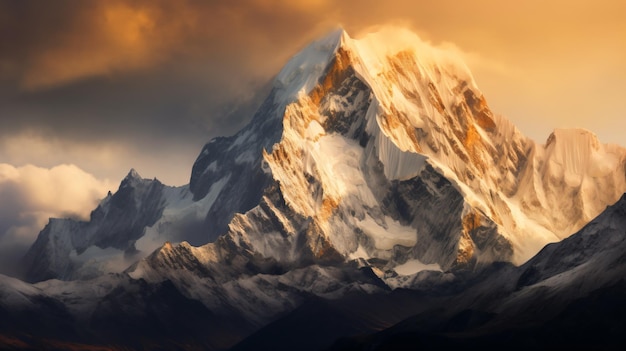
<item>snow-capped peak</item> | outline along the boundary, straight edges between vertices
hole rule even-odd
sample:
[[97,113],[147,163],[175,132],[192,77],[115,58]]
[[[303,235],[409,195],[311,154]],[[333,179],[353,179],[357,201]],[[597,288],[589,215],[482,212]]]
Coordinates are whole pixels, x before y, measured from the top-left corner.
[[[126,176],[125,176],[120,185],[120,188],[127,187],[127,186],[134,187],[141,186],[141,184],[147,184],[153,180],[142,178],[140,174],[133,168],[132,167]],[[155,181],[157,181],[156,178]]]
[[594,171],[593,168],[605,166],[606,157],[603,152],[603,147],[594,133],[585,129],[578,128],[576,129],[556,129],[550,135],[545,146],[547,154],[551,161],[556,163],[563,167],[567,167],[566,171],[579,175],[584,174],[590,171],[593,173],[601,172],[601,170]]
[[340,28],[335,30],[323,38],[313,42],[300,52],[289,60],[289,61],[275,78],[274,85],[280,92],[277,94],[283,103],[290,102],[301,96],[308,94],[318,83],[328,64],[334,56],[337,49],[347,37],[347,33]]
[[132,179],[142,179],[142,178],[137,171],[133,168],[131,168],[129,172],[125,178]]
[[[422,39],[416,34],[405,28],[392,26],[386,26],[375,32],[371,32],[362,37],[351,41],[358,52],[367,72],[373,77],[389,69],[389,58],[398,57],[400,63],[407,60],[415,60],[417,64],[417,71],[413,74],[426,74],[432,81],[440,82],[444,79],[441,75],[445,72],[451,76],[455,76],[470,83],[472,88],[477,89],[470,71],[458,53],[450,47],[445,49],[436,47]],[[394,63],[397,68],[402,67]]]

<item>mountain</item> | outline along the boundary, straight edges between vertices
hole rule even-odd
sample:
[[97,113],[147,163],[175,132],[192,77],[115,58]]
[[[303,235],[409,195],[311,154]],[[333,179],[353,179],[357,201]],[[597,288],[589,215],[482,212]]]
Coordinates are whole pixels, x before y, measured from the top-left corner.
[[[260,196],[256,205],[243,214],[235,211],[226,231],[214,243],[198,248],[196,260],[219,267],[230,261],[225,254],[270,261],[284,271],[315,264],[332,265],[359,259],[374,267],[380,276],[409,275],[424,267],[443,270],[470,269],[499,260],[522,264],[548,242],[558,241],[577,230],[621,196],[626,189],[626,150],[615,145],[601,145],[591,133],[583,130],[556,130],[545,145],[538,145],[521,135],[509,121],[493,115],[466,68],[453,57],[429,47],[407,32],[374,34],[356,41],[340,30],[302,50],[278,75],[273,90],[264,106],[245,129],[232,137],[208,143],[195,165],[191,184],[209,184],[223,178],[225,182],[248,182],[253,172],[242,175],[232,164],[242,157],[263,171],[254,183],[267,184],[260,194],[254,186],[248,198]],[[129,271],[137,277],[148,271],[157,276],[165,264],[145,259]],[[264,127],[280,125],[270,139]],[[234,149],[245,156],[222,156]],[[384,40],[389,37],[404,38],[390,43]],[[277,134],[281,139],[268,147]]]
[[[17,322],[2,327],[0,336],[22,340],[29,334],[82,344],[106,344],[139,348],[163,344],[170,348],[200,347],[223,350],[255,332],[263,340],[265,327],[280,330],[317,311],[321,328],[328,311],[351,328],[325,328],[350,334],[377,331],[447,301],[465,301],[458,306],[473,306],[470,301],[491,301],[515,289],[532,292],[547,266],[517,269],[548,243],[560,241],[585,225],[626,192],[626,150],[616,145],[601,145],[592,133],[584,130],[556,130],[542,146],[523,136],[509,121],[491,111],[466,66],[453,54],[432,47],[404,29],[386,29],[355,41],[340,29],[309,45],[291,59],[275,78],[272,91],[246,127],[233,136],[216,138],[204,146],[192,169],[190,185],[170,188],[156,180],[143,179],[132,169],[117,191],[103,200],[87,222],[52,218],[24,258],[25,276],[31,285],[3,277],[0,281],[0,314]],[[25,316],[34,316],[51,310],[39,325],[29,325]],[[564,262],[550,262],[548,270],[571,269]],[[588,292],[606,285],[604,281],[590,282]],[[511,306],[528,306],[526,300],[511,300]],[[603,246],[593,247],[588,252],[602,256]],[[530,295],[529,301],[542,301],[539,295]]]
[[[106,198],[87,223],[53,220],[42,233],[25,259],[28,280],[87,278],[108,271],[120,272],[120,268],[82,267],[103,251],[116,251],[117,261],[128,262],[124,257],[142,258],[165,242],[189,241],[194,246],[213,242],[223,235],[245,244],[245,249],[275,260],[290,268],[317,262],[339,262],[355,259],[375,260],[382,271],[407,270],[427,264],[443,270],[473,267],[495,261],[509,261],[520,265],[547,243],[561,240],[582,227],[626,191],[626,150],[616,145],[601,145],[593,134],[584,130],[555,130],[542,146],[523,136],[508,120],[493,114],[464,64],[457,57],[426,45],[408,31],[388,29],[354,41],[341,29],[314,43],[292,58],[275,79],[273,90],[247,126],[234,136],[217,138],[205,145],[193,167],[189,186],[178,188],[160,187],[128,176],[113,198],[124,198],[125,191],[134,195],[134,209],[126,212],[124,200],[110,215]],[[145,189],[133,188],[135,184],[153,188],[152,199],[140,199]],[[111,225],[116,234],[98,234]]]

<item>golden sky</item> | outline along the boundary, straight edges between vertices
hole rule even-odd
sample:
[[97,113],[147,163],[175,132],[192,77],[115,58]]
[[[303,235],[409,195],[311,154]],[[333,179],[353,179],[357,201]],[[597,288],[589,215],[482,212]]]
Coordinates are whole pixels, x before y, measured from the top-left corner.
[[391,23],[405,25],[435,44],[448,43],[466,53],[466,60],[493,109],[513,119],[520,128],[532,137],[542,141],[553,127],[583,126],[597,132],[603,141],[626,143],[617,131],[622,129],[626,104],[621,88],[626,80],[626,5],[624,1],[530,1],[512,2],[493,0],[390,1],[324,0],[300,1],[273,0],[209,1],[111,1],[61,1],[50,4],[33,1],[9,2],[0,6],[2,36],[0,66],[4,90],[17,89],[22,95],[46,92],[94,78],[114,80],[138,74],[150,74],[154,77],[177,65],[182,80],[205,80],[221,87],[214,105],[234,99],[239,93],[245,99],[251,96],[250,83],[270,79],[288,58],[308,42],[338,25],[342,26],[354,37],[374,26]]
[[[268,83],[287,60],[310,41],[341,25],[356,38],[380,24],[404,25],[435,45],[455,47],[464,57],[493,111],[511,119],[525,134],[542,143],[555,127],[584,127],[597,133],[601,141],[626,145],[626,1],[551,1],[451,0],[425,1],[323,0],[301,1],[277,0],[205,1],[181,0],[114,0],[0,1],[0,165],[0,194],[8,196],[6,184],[19,184],[18,180],[33,172],[59,172],[58,164],[72,164],[85,173],[71,171],[90,181],[81,182],[98,192],[117,182],[134,166],[145,177],[157,177],[170,185],[187,183],[192,164],[204,143],[211,137],[232,134],[250,119],[255,108],[268,92]],[[72,206],[58,211],[76,211]]]

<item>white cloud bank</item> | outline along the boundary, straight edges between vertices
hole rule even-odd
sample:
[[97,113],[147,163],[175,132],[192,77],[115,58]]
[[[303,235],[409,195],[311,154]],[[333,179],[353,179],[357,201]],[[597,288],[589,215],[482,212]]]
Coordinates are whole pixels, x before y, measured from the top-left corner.
[[29,165],[17,167],[10,164],[0,163],[0,273],[7,274],[14,274],[19,261],[50,217],[72,217],[85,219],[109,190],[114,190],[114,184],[108,180],[100,180],[76,166],[69,164],[63,164],[49,168],[45,168]]

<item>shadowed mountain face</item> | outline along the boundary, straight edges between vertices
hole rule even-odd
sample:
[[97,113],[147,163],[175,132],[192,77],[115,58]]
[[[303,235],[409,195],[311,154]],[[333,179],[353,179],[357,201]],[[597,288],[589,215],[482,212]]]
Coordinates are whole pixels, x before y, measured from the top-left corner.
[[[78,349],[97,349],[97,347],[116,349],[204,349],[209,350],[224,349],[254,330],[252,326],[237,316],[219,311],[209,311],[202,303],[185,297],[169,282],[150,285],[143,281],[137,281],[116,277],[111,277],[105,280],[101,279],[92,283],[98,288],[108,290],[94,301],[77,301],[76,293],[62,293],[58,296],[35,295],[24,296],[29,302],[0,308],[0,333],[6,340],[0,339],[0,347],[4,348],[10,345],[9,340],[21,340],[24,348],[41,349],[72,349],[72,345]],[[78,311],[88,302],[93,303],[89,311]],[[3,292],[12,282],[2,281]],[[48,290],[53,290],[61,286],[56,286]]]
[[[599,143],[590,131],[557,129],[543,146],[526,139],[509,121],[492,113],[465,66],[455,57],[425,44],[412,34],[397,29],[355,40],[339,30],[315,42],[291,59],[275,79],[272,91],[247,127],[231,137],[217,138],[205,145],[193,167],[189,186],[169,187],[130,171],[117,192],[105,198],[87,222],[51,219],[25,257],[26,276],[32,285],[8,278],[0,279],[0,313],[23,322],[3,326],[5,340],[23,340],[28,334],[76,344],[113,344],[121,347],[226,348],[249,336],[237,348],[310,349],[329,347],[336,338],[382,330],[412,316],[410,327],[398,326],[386,333],[333,346],[365,347],[398,331],[454,342],[460,332],[468,342],[542,324],[568,310],[575,301],[596,294],[612,294],[623,271],[619,251],[624,225],[619,203],[590,224],[580,233],[568,238],[626,192],[626,149]],[[41,327],[31,326],[19,316],[35,316],[50,310]],[[316,342],[297,345],[313,335]],[[57,319],[68,328],[55,329]],[[542,313],[527,313],[536,306]],[[387,40],[389,35],[403,40]]]

